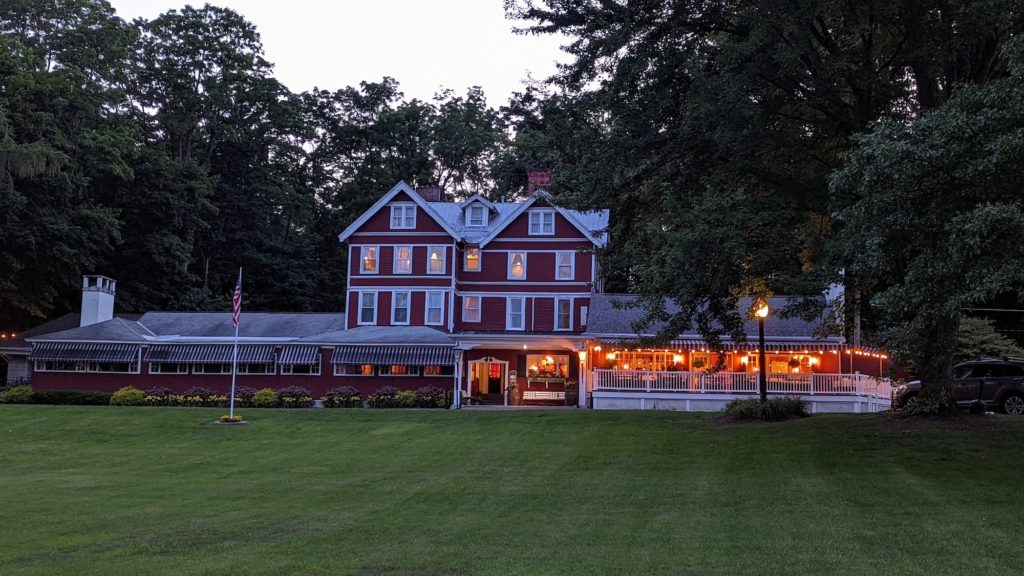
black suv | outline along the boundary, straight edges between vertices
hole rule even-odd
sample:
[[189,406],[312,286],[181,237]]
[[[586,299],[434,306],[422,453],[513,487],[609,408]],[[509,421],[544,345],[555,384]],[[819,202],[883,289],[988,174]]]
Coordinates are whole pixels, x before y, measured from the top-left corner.
[[[965,407],[980,399],[988,408],[996,408],[1008,414],[1020,415],[1024,413],[1024,359],[992,359],[985,358],[956,364],[953,370],[953,396],[958,406]],[[895,407],[902,408],[914,402],[921,388],[921,382],[917,380],[900,386],[896,389],[893,401]]]

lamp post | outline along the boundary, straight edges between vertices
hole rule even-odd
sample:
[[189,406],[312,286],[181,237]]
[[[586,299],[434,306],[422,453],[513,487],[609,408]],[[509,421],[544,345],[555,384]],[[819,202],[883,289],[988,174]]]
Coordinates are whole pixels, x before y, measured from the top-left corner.
[[767,371],[765,349],[765,338],[764,323],[769,311],[768,304],[762,300],[755,313],[758,319],[759,333],[759,390],[760,400],[763,405],[767,402]]

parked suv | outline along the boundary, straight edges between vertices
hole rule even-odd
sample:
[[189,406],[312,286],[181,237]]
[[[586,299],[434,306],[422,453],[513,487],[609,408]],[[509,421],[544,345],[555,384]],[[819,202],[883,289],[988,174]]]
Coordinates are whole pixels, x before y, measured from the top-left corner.
[[[958,406],[966,407],[976,400],[980,400],[989,408],[995,408],[1009,414],[1019,415],[1024,414],[1024,359],[995,359],[984,358],[957,364],[953,370],[953,396]],[[894,397],[894,405],[900,409],[914,402],[921,388],[921,382],[917,380],[898,387]]]

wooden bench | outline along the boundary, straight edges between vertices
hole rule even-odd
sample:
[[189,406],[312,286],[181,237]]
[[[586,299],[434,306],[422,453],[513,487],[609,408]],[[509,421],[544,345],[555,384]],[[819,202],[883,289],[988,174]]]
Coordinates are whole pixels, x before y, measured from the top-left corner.
[[527,391],[524,391],[522,396],[523,400],[533,400],[556,401],[565,401],[565,395],[564,391]]

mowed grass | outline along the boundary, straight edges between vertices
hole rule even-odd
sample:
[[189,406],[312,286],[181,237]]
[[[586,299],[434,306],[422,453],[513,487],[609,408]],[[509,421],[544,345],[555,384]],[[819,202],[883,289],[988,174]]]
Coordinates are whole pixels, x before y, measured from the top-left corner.
[[768,425],[721,425],[707,415],[654,412],[549,411],[523,412],[320,410],[243,410],[253,423],[242,428],[207,425],[222,409],[0,406],[0,574],[418,574],[1019,574],[1024,571],[1024,497],[1021,493],[1024,419],[1001,416],[940,421],[908,421],[886,416],[823,416]]

